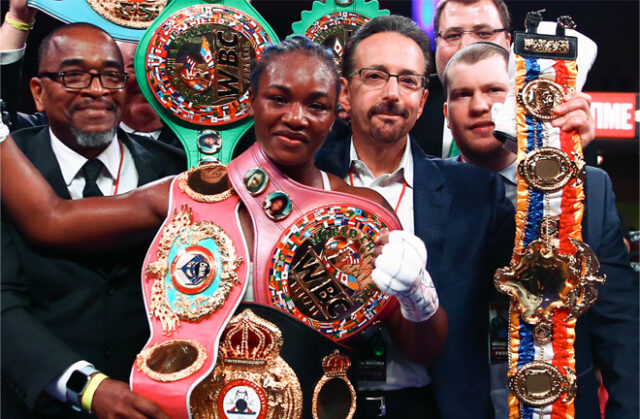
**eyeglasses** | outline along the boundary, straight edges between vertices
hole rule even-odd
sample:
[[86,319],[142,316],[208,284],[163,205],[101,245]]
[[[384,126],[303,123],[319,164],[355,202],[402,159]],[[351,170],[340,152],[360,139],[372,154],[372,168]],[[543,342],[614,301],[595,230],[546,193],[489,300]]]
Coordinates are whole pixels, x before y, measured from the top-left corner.
[[497,33],[504,32],[505,28],[494,29],[487,26],[479,26],[481,27],[476,27],[470,30],[465,30],[458,28],[453,28],[438,32],[435,35],[450,44],[458,44],[461,40],[464,34],[467,33],[471,34],[475,39],[483,41],[488,41],[493,39]]
[[354,71],[349,75],[349,79],[358,73],[364,85],[373,88],[383,88],[392,76],[397,78],[398,86],[408,91],[416,91],[425,86],[426,81],[426,77],[422,75],[409,73],[410,74],[391,74],[385,71],[371,68],[363,68]]
[[129,77],[128,73],[116,71],[108,71],[97,73],[91,73],[86,71],[73,70],[73,71],[38,73],[38,77],[47,77],[51,79],[60,79],[65,87],[71,89],[83,89],[89,87],[94,78],[98,78],[102,87],[106,89],[121,89],[125,87]]

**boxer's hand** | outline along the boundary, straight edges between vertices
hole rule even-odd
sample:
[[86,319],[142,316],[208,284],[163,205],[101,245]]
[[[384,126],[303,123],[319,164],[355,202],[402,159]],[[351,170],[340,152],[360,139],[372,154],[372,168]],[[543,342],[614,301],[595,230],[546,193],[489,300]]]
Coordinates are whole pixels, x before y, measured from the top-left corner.
[[416,235],[400,230],[396,230],[389,233],[381,234],[376,242],[377,246],[376,250],[375,269],[370,276],[378,288],[383,292],[397,297],[400,303],[403,317],[411,322],[422,322],[431,317],[437,311],[439,304],[438,297],[431,278],[426,269],[427,253],[424,244]]

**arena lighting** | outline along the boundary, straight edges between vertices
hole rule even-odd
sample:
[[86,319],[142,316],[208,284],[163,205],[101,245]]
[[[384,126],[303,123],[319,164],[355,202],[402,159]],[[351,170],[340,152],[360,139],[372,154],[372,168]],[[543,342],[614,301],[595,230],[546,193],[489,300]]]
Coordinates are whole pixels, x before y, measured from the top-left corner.
[[430,37],[432,50],[435,50],[435,43],[433,23],[433,19],[436,7],[439,0],[412,0],[412,18],[428,35]]

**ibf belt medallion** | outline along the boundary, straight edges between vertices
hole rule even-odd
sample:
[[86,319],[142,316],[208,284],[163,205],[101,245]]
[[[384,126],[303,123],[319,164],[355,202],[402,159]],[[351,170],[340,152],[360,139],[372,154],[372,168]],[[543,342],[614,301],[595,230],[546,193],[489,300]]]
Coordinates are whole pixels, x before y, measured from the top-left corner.
[[553,112],[553,108],[562,103],[565,93],[563,87],[559,84],[551,80],[543,78],[539,78],[526,83],[517,96],[519,103],[531,114],[540,120],[544,121],[548,121],[556,117]]
[[195,388],[191,396],[190,404],[193,418],[258,418],[263,419],[300,418],[302,413],[302,392],[298,378],[292,369],[280,355],[284,341],[281,330],[274,324],[255,315],[249,308],[231,319],[222,336],[218,353],[218,361],[214,371]]
[[328,0],[324,2],[314,1],[311,11],[304,11],[301,16],[302,20],[293,24],[292,29],[295,34],[301,34],[331,50],[334,56],[334,60],[339,71],[342,63],[342,55],[347,42],[353,33],[360,27],[376,16],[388,14],[388,10],[378,10],[378,1],[352,0]]
[[376,216],[361,209],[348,206],[326,206],[308,212],[286,229],[276,244],[271,261],[268,282],[271,302],[333,339],[344,339],[356,333],[381,312],[390,297],[377,290],[370,276],[374,266],[374,240],[385,226]]
[[127,1],[119,0],[87,0],[90,6],[99,14],[106,19],[116,24],[121,26],[140,29],[148,27],[151,23],[160,13],[166,5],[167,0],[131,0]]
[[212,126],[231,123],[248,116],[248,89],[251,71],[251,62],[259,59],[263,51],[272,41],[266,31],[250,16],[238,10],[220,5],[204,4],[185,8],[172,15],[159,26],[151,37],[145,63],[147,78],[152,93],[161,104],[174,115],[182,120],[200,125]]
[[231,239],[222,229],[212,222],[193,222],[191,211],[188,207],[183,207],[164,228],[158,248],[158,259],[148,265],[145,278],[153,282],[150,305],[151,314],[160,320],[164,333],[168,335],[175,330],[181,320],[197,321],[208,316],[224,304],[233,286],[239,282],[235,271],[242,261],[237,255]]

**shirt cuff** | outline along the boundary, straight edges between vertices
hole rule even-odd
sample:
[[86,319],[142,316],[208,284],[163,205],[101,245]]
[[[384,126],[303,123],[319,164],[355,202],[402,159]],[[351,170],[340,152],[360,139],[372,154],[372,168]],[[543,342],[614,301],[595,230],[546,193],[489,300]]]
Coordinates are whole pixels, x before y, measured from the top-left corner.
[[57,399],[63,402],[67,402],[67,395],[66,397],[67,390],[66,385],[68,380],[73,372],[81,369],[87,366],[95,367],[92,364],[83,360],[74,363],[61,374],[58,378],[53,381],[45,388],[45,392]]
[[0,51],[0,65],[7,65],[12,64],[20,60],[25,55],[26,45],[19,49],[10,50],[6,50]]

